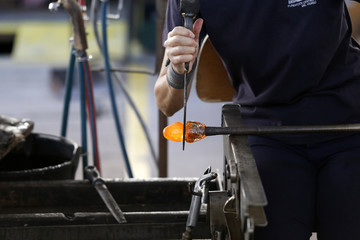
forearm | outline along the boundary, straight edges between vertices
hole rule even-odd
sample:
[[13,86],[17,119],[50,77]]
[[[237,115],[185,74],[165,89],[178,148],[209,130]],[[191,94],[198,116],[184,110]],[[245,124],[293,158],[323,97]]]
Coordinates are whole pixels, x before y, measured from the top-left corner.
[[[155,85],[155,89],[156,103],[159,109],[167,116],[171,116],[178,111],[183,107],[184,93],[183,89],[177,89],[171,86],[170,85],[166,76],[168,68],[172,65],[165,66],[165,60],[164,60],[158,79]],[[190,92],[191,79],[187,87],[188,87],[188,92]]]
[[[189,62],[189,71],[191,72],[186,74],[187,76],[194,75],[194,71],[196,59],[198,53],[199,43],[199,36],[203,21],[202,19],[199,19],[194,23],[193,32],[183,27],[176,27],[168,34],[168,38],[164,43],[165,51],[162,65],[158,79],[155,85],[155,92],[157,107],[167,116],[171,116],[176,112],[182,108],[184,100],[184,81],[185,63]],[[190,77],[189,81],[185,81],[189,92],[190,92],[191,80]],[[171,63],[166,65],[169,58]]]

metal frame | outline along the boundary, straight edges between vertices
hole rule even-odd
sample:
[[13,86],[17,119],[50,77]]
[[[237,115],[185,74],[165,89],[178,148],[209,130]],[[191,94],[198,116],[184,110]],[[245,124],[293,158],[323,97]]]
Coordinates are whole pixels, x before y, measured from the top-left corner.
[[[188,214],[188,208],[192,197],[188,189],[188,183],[194,183],[195,179],[182,179],[114,180],[106,180],[106,184],[117,202],[122,209],[127,220],[127,224],[118,224],[107,209],[91,184],[87,181],[72,180],[62,181],[0,182],[0,240],[34,240],[43,239],[60,240],[65,239],[88,240],[114,240],[122,239],[126,240],[139,239],[179,239],[185,227]],[[194,237],[200,239],[210,239],[209,229],[205,214],[199,214],[197,227],[193,232]]]
[[[210,228],[213,239],[223,239],[225,235],[229,239],[246,239],[244,240],[253,239],[255,227],[267,225],[267,220],[265,215],[264,208],[267,204],[265,193],[258,173],[256,164],[250,149],[247,136],[239,135],[224,135],[224,171],[223,190],[210,192]],[[238,127],[242,126],[242,122],[240,114],[240,107],[237,105],[230,104],[223,106],[222,113],[222,127]]]

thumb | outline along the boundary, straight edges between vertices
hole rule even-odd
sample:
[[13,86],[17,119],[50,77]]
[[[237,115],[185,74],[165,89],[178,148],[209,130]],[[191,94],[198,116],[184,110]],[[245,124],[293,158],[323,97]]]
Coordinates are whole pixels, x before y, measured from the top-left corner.
[[203,19],[200,18],[196,20],[193,25],[193,32],[195,35],[196,39],[199,39],[200,32],[203,25]]
[[[195,35],[195,41],[198,42],[199,42],[199,38],[201,30],[203,23],[203,19],[200,18],[196,20],[193,25],[193,32]],[[199,49],[197,49],[195,55],[194,54],[194,59],[192,62],[191,60],[190,67],[190,72],[192,69],[193,65],[197,55],[198,55],[198,53]]]

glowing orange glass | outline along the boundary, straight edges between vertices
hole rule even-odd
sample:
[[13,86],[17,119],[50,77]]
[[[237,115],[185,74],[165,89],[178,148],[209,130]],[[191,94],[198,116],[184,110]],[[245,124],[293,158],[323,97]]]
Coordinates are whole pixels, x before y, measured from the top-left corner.
[[[205,129],[206,125],[201,123],[192,121],[188,121],[186,124],[185,129],[185,141],[189,143],[195,142],[200,140],[206,137],[205,133]],[[179,122],[176,122],[164,128],[163,133],[163,135],[166,139],[177,142],[182,142],[183,140],[183,124]]]
[[166,139],[177,142],[182,142],[183,140],[183,124],[179,122],[177,122],[168,126],[163,129],[163,135]]

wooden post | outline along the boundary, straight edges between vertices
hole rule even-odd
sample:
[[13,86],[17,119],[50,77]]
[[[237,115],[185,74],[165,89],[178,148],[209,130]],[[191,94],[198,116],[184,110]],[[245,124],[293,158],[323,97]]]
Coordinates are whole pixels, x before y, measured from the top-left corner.
[[[157,40],[156,38],[157,43],[156,48],[156,72],[158,73],[160,70],[164,53],[164,49],[162,43],[162,34],[163,28],[166,12],[167,0],[156,0],[156,12],[157,16],[156,21],[156,27],[157,35],[156,33]],[[162,132],[163,128],[167,126],[167,117],[159,111],[159,127],[158,132],[159,140],[159,149],[158,172],[158,177],[167,177],[168,173],[167,158],[168,153],[167,152],[168,148],[167,144],[167,140],[162,136]]]

